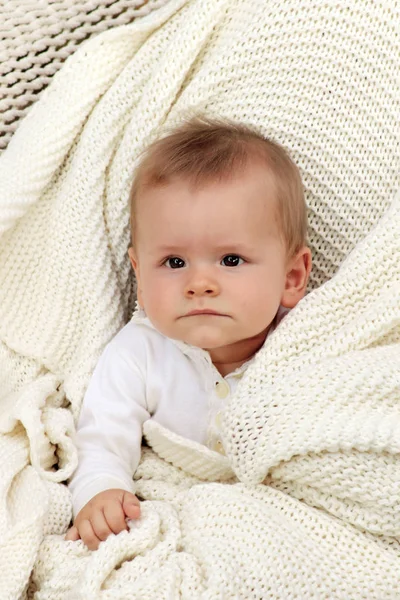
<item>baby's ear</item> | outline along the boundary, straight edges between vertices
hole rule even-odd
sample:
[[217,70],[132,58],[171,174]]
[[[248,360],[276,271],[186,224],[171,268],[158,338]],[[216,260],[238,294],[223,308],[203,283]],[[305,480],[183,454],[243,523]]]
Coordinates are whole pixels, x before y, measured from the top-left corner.
[[137,266],[137,261],[136,254],[133,247],[131,245],[128,250],[128,254],[132,267],[135,271],[136,274]]
[[282,295],[281,302],[282,307],[292,308],[304,297],[311,269],[312,261],[311,252],[309,248],[305,246],[295,254],[293,258],[289,260],[287,267],[286,274],[285,288]]
[[128,250],[128,254],[132,267],[134,270],[137,283],[137,299],[139,304],[143,309],[142,293],[140,281],[140,271],[138,262],[136,254],[133,247],[131,245]]

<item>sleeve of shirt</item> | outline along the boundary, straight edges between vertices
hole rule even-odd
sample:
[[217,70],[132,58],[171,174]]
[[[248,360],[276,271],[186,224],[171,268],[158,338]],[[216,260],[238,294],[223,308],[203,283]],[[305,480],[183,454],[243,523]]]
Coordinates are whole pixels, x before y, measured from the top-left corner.
[[72,493],[73,510],[75,516],[93,496],[108,489],[118,488],[134,493],[133,475],[139,463],[141,448],[143,422],[151,417],[146,404],[144,373],[135,362],[135,357],[123,352],[116,343],[111,342],[105,349],[95,369],[84,398],[76,435],[76,443],[78,450],[78,466],[69,483],[69,487]]

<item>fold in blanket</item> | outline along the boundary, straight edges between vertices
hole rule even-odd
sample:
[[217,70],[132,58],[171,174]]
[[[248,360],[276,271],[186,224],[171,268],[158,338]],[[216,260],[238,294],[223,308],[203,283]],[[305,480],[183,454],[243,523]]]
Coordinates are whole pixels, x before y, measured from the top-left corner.
[[[46,600],[176,598],[396,600],[400,586],[400,271],[399,146],[399,41],[395,25],[400,16],[398,0],[348,5],[292,0],[280,4],[248,0],[170,0],[158,10],[132,24],[100,34],[70,58],[16,132],[0,160],[0,583],[2,598]],[[130,316],[135,290],[126,251],[129,241],[128,196],[133,170],[144,145],[167,127],[198,110],[250,123],[286,146],[301,169],[309,211],[309,236],[314,262],[310,292],[275,331],[246,374],[224,414],[223,429],[224,457],[147,422],[145,432],[148,444],[135,477],[137,493],[144,499],[142,518],[122,534],[110,538],[92,554],[79,542],[64,542],[63,535],[71,519],[70,495],[64,483],[77,464],[73,433],[86,385],[102,348]]]

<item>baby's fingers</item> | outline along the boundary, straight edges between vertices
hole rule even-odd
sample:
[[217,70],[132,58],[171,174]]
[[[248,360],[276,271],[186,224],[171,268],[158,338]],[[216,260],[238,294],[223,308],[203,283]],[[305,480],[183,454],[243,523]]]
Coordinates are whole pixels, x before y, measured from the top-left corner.
[[80,539],[80,536],[77,527],[73,526],[67,531],[65,538],[66,541],[76,541]]
[[96,510],[91,516],[90,522],[92,526],[94,533],[100,541],[106,540],[109,535],[113,533],[109,526],[107,522],[103,510]]
[[124,530],[127,530],[127,525],[125,519],[125,514],[121,505],[119,501],[105,506],[104,509],[104,515],[108,525],[111,531],[115,534],[117,534]]
[[123,509],[126,516],[131,519],[138,519],[140,516],[140,502],[136,496],[129,492],[124,492],[123,501]]
[[88,548],[90,550],[97,550],[98,546],[101,541],[97,536],[94,530],[90,521],[86,520],[82,520],[79,525],[79,533],[82,540]]

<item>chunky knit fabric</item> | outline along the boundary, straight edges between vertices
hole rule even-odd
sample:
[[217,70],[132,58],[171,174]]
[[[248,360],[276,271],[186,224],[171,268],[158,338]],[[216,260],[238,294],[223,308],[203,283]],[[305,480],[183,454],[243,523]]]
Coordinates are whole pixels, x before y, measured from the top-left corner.
[[8,0],[0,4],[0,151],[5,149],[20,120],[38,98],[65,61],[77,48],[82,42],[109,28],[129,23],[135,18],[146,14],[164,4],[166,0]]
[[[173,0],[130,25],[103,32],[72,55],[17,130],[0,159],[0,586],[2,598],[46,600],[160,598],[208,599],[398,599],[400,586],[400,199],[395,193],[399,186],[399,5],[397,1],[352,3],[289,0],[281,4],[251,0]],[[251,123],[287,147],[302,171],[310,217],[309,237],[314,257],[311,292],[281,324],[247,372],[223,419],[224,457],[148,423],[144,432],[149,444],[135,477],[138,494],[145,499],[141,520],[91,553],[81,544],[62,540],[71,516],[70,496],[63,482],[76,466],[76,453],[71,437],[88,379],[102,348],[128,318],[135,295],[126,253],[129,237],[127,199],[133,168],[144,145],[167,126],[198,109]]]

